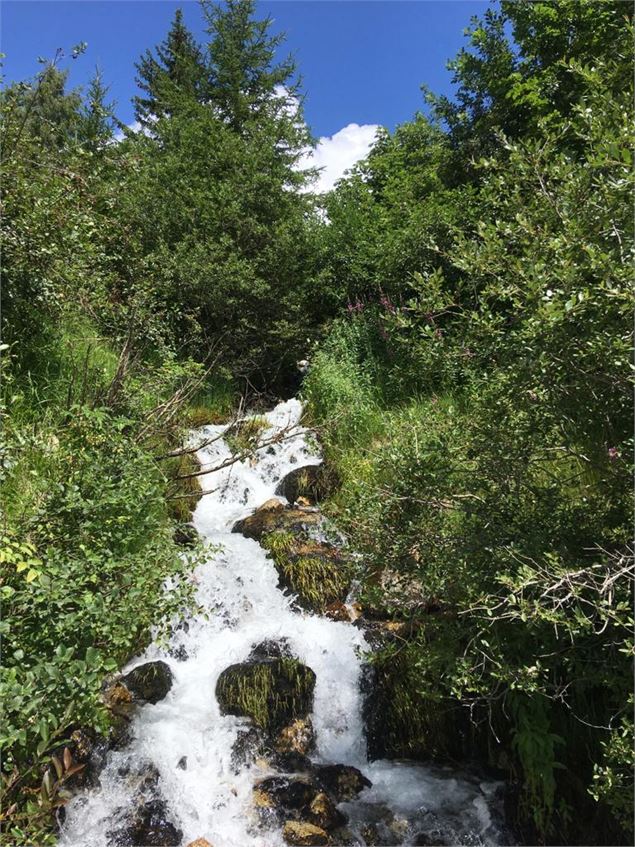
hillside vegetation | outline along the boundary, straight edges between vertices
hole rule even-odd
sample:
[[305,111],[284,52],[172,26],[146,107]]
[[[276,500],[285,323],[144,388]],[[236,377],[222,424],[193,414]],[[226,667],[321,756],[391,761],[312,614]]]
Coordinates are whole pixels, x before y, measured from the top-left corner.
[[451,64],[457,90],[453,100],[425,92],[426,109],[391,133],[381,130],[368,157],[323,197],[311,192],[311,172],[298,169],[310,139],[293,61],[280,59],[281,43],[256,16],[254,0],[201,1],[208,41],[198,45],[178,12],[164,41],[138,60],[137,132],[120,124],[99,71],[85,92],[68,88],[68,66],[86,60],[85,44],[57,54],[29,81],[6,87],[0,98],[2,155],[2,549],[2,844],[54,844],[55,812],[65,803],[72,773],[52,771],[51,758],[79,727],[107,733],[111,722],[100,701],[101,680],[193,606],[189,572],[199,552],[184,529],[196,499],[191,456],[178,451],[190,427],[229,419],[242,396],[259,405],[297,390],[296,360],[311,357],[302,391],[337,486],[325,507],[363,556],[359,577],[362,604],[409,623],[410,637],[374,656],[385,702],[384,755],[478,760],[512,781],[514,822],[523,843],[626,844],[632,839],[632,614],[630,350],[633,242],[632,10],[621,2],[503,0],[470,26],[466,47]]

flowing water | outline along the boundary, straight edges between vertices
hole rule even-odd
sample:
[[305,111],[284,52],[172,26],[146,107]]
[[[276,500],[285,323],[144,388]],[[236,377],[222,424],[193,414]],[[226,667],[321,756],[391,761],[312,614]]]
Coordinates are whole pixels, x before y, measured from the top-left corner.
[[[316,735],[315,761],[354,764],[374,783],[353,802],[342,804],[354,833],[373,820],[390,843],[415,843],[417,831],[438,831],[445,840],[420,843],[502,844],[497,785],[446,769],[399,762],[366,762],[360,686],[364,653],[369,651],[361,630],[349,623],[337,622],[294,609],[292,598],[278,589],[277,571],[260,544],[230,531],[235,523],[273,496],[277,484],[291,469],[321,462],[318,448],[299,425],[302,408],[298,400],[289,400],[266,415],[269,427],[263,439],[294,426],[292,436],[259,450],[253,460],[235,463],[202,478],[204,490],[214,489],[200,499],[192,522],[210,547],[208,559],[193,572],[199,603],[207,612],[176,631],[165,649],[154,645],[127,666],[126,671],[146,661],[161,659],[169,664],[175,681],[163,701],[140,708],[132,721],[130,745],[110,752],[97,786],[78,795],[69,803],[59,842],[66,847],[107,847],[131,803],[131,774],[151,763],[159,774],[158,787],[172,821],[183,833],[182,845],[203,837],[216,847],[278,847],[283,844],[279,828],[267,829],[258,824],[251,803],[254,782],[270,773],[263,761],[237,767],[231,751],[239,733],[248,725],[247,719],[221,715],[214,693],[218,677],[229,665],[246,660],[253,648],[264,641],[286,639],[291,651],[316,673],[313,720]],[[204,467],[214,467],[232,456],[228,445],[219,437],[197,454]],[[207,426],[195,434],[201,441],[223,435],[224,426]],[[354,843],[365,844],[358,834]]]

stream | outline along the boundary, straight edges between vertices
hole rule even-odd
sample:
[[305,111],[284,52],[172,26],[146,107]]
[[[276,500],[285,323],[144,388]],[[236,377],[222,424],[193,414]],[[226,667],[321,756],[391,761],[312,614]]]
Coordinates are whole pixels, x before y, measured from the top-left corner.
[[[182,847],[202,838],[215,847],[283,847],[282,825],[264,826],[255,813],[252,794],[255,782],[274,773],[266,761],[258,759],[237,766],[233,745],[250,722],[245,718],[222,715],[214,692],[220,674],[231,664],[244,662],[258,643],[285,640],[292,653],[316,674],[312,717],[317,747],[311,758],[316,763],[342,763],[356,766],[373,784],[341,807],[349,819],[350,844],[445,844],[494,845],[506,843],[502,821],[500,784],[447,768],[397,761],[367,761],[362,712],[361,680],[365,653],[369,651],[362,628],[298,610],[291,596],[278,589],[278,574],[266,551],[255,541],[231,531],[234,524],[273,496],[278,482],[292,469],[321,462],[318,447],[299,423],[303,411],[299,400],[284,401],[266,415],[269,428],[263,439],[294,426],[293,436],[259,450],[251,461],[237,462],[202,478],[204,490],[214,489],[200,499],[193,517],[194,526],[209,547],[209,557],[193,571],[198,602],[207,612],[175,630],[168,645],[154,644],[128,664],[124,673],[148,661],[163,660],[174,675],[172,687],[162,701],[138,708],[131,722],[129,744],[109,751],[97,785],[79,793],[68,803],[58,842],[65,847],[107,847],[132,843],[116,836],[131,801],[131,776],[150,765],[169,819],[180,833]],[[204,468],[215,466],[232,456],[222,436],[197,453]],[[223,435],[224,426],[206,426],[195,434],[202,441]],[[363,832],[369,821],[385,822],[374,830],[383,840],[366,841]]]

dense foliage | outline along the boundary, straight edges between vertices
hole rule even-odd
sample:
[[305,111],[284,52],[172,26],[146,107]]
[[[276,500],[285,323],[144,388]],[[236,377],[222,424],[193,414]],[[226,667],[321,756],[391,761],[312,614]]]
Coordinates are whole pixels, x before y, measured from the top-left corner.
[[[389,718],[402,734],[398,752],[434,752],[426,738],[441,701],[449,717],[459,701],[490,737],[489,760],[522,782],[517,816],[527,839],[571,843],[613,843],[626,837],[632,823],[632,561],[629,490],[631,441],[629,360],[633,215],[631,33],[623,4],[576,4],[504,3],[472,29],[472,47],[453,64],[461,90],[456,106],[437,100],[436,112],[450,130],[421,117],[379,138],[368,159],[328,198],[330,274],[349,298],[348,311],[315,356],[307,388],[314,416],[324,424],[327,448],[344,481],[332,507],[366,555],[365,592],[371,605],[392,585],[392,612],[407,616],[417,634],[398,654],[402,677],[392,684],[401,713]],[[413,585],[428,598],[412,608]]]

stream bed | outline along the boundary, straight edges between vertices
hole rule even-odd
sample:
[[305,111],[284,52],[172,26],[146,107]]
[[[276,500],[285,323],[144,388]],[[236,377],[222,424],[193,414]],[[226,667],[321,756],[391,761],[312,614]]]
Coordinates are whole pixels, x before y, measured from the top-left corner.
[[[97,785],[76,795],[68,804],[58,843],[64,847],[112,847],[138,844],[124,830],[134,792],[160,798],[156,810],[169,821],[170,837],[153,836],[152,844],[188,844],[202,838],[214,847],[282,847],[285,843],[280,822],[264,822],[255,812],[253,797],[255,783],[275,773],[269,761],[257,758],[236,764],[236,739],[250,727],[248,718],[222,714],[215,693],[220,674],[231,665],[246,661],[255,647],[265,642],[285,643],[292,654],[316,674],[311,720],[316,734],[312,763],[353,765],[373,784],[337,807],[347,818],[347,844],[435,844],[494,845],[508,843],[502,821],[501,784],[444,767],[383,760],[368,763],[362,716],[363,700],[361,685],[365,655],[369,650],[362,627],[301,611],[278,585],[278,572],[265,550],[254,540],[232,531],[235,523],[275,496],[276,485],[293,469],[322,462],[316,443],[300,425],[302,406],[298,400],[288,400],[266,415],[268,430],[262,435],[267,441],[278,432],[287,432],[284,439],[259,450],[251,460],[236,462],[201,478],[204,491],[193,516],[194,526],[209,547],[209,557],[193,571],[199,605],[207,611],[176,630],[163,648],[155,644],[127,665],[124,673],[152,660],[166,662],[172,674],[172,687],[161,701],[138,708],[131,721],[128,744],[109,751]],[[220,465],[233,455],[222,437],[225,426],[206,426],[194,435],[201,442],[215,438],[197,454],[204,468]]]

